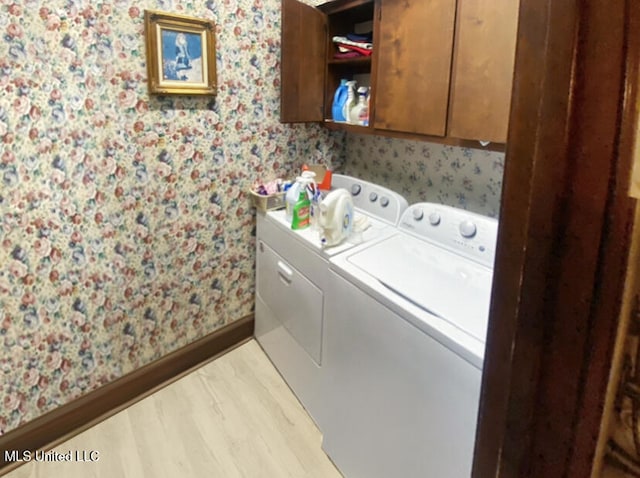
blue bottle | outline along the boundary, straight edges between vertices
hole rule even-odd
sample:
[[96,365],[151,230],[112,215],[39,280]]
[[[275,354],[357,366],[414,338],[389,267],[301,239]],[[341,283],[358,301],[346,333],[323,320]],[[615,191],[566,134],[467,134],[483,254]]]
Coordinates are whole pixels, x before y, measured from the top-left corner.
[[346,122],[347,118],[344,114],[344,108],[348,98],[349,90],[346,79],[341,79],[340,86],[336,90],[332,106],[332,116],[334,121]]

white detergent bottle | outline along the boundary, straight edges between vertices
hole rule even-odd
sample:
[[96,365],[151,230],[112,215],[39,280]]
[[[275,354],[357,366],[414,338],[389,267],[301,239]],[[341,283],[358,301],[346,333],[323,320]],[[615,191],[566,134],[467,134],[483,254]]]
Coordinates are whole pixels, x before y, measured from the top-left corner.
[[318,186],[316,182],[316,173],[309,170],[304,170],[301,176],[309,181],[306,185],[308,196],[310,203],[310,224],[313,229],[317,229],[317,217],[319,213],[318,206],[319,205],[320,193]]
[[347,122],[352,123],[350,115],[351,109],[355,106],[356,102],[356,93],[355,88],[356,82],[355,80],[351,80],[346,82],[348,92],[347,99],[345,103],[343,112]]
[[366,126],[368,125],[368,113],[367,96],[368,88],[363,86],[358,88],[358,102],[353,107],[350,112],[349,117],[349,123],[361,125]]

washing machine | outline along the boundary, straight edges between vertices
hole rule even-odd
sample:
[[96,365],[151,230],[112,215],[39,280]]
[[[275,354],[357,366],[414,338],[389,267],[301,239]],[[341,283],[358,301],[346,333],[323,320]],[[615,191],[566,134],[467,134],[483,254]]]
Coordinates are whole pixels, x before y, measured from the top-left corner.
[[334,174],[332,180],[332,189],[343,188],[351,192],[354,208],[354,223],[362,223],[361,218],[365,218],[369,226],[364,231],[333,247],[322,247],[319,231],[315,229],[292,230],[284,210],[280,210],[257,214],[256,248],[256,277],[255,337],[267,355],[321,430],[324,418],[329,412],[326,406],[322,384],[324,318],[326,307],[326,293],[329,277],[329,259],[354,247],[373,243],[393,233],[403,212],[408,206],[406,199],[397,193],[381,186],[349,176]]
[[323,448],[346,478],[387,478],[394,475],[409,478],[468,478],[471,473],[497,234],[497,220],[458,209],[429,203],[411,205],[404,213],[396,232],[368,247],[352,249],[331,259],[325,318],[324,387],[327,406],[331,411],[323,425]]

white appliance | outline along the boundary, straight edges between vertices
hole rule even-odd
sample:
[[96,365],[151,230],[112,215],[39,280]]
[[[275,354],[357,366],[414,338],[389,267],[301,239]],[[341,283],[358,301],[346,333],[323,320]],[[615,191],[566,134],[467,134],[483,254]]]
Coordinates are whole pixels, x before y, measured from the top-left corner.
[[325,327],[324,374],[327,406],[331,411],[323,425],[323,448],[347,478],[386,478],[392,476],[407,478],[468,478],[471,472],[497,232],[496,220],[457,209],[428,203],[411,205],[403,214],[397,232],[370,246],[352,249],[331,260]]
[[345,189],[340,188],[332,191],[323,199],[319,205],[318,225],[320,230],[320,242],[323,247],[331,247],[339,244],[348,238],[353,231],[353,204],[350,193]]
[[327,410],[321,387],[321,377],[323,358],[323,322],[326,305],[325,292],[328,286],[329,258],[361,243],[368,244],[382,239],[393,233],[402,213],[407,207],[407,201],[398,194],[386,188],[348,176],[334,174],[332,180],[333,190],[343,188],[350,192],[354,208],[354,222],[366,216],[371,224],[357,239],[357,244],[350,239],[333,247],[322,247],[319,229],[292,230],[284,210],[279,210],[257,215],[256,245],[257,249],[256,282],[255,334],[257,340],[305,408],[320,427]]

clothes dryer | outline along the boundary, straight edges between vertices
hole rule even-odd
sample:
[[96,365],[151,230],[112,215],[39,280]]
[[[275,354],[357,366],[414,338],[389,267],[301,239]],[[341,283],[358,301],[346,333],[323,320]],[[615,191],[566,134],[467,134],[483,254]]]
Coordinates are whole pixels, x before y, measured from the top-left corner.
[[364,220],[370,225],[361,233],[354,234],[347,240],[333,247],[323,247],[318,229],[292,230],[284,210],[257,214],[257,238],[255,333],[256,339],[285,380],[320,428],[327,409],[321,385],[323,358],[323,327],[326,304],[325,292],[328,286],[329,259],[356,246],[374,243],[394,233],[398,222],[407,205],[407,200],[395,192],[381,186],[349,176],[334,174],[332,180],[333,189],[342,188],[350,192],[354,207],[354,222],[360,223]]

